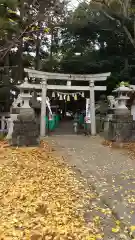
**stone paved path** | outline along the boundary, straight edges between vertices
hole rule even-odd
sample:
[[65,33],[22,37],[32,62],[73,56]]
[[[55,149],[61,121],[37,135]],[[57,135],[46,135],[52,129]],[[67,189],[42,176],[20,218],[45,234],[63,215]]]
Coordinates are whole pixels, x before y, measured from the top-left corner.
[[[121,234],[114,237],[116,233],[113,236],[109,226],[109,232],[106,233],[106,239],[128,239],[128,237],[124,237],[123,235],[125,227],[128,227],[129,232],[132,232],[131,239],[134,235],[135,229],[135,160],[131,160],[128,155],[126,151],[122,150],[116,150],[106,147],[101,144],[103,140],[99,136],[93,137],[69,135],[55,135],[47,138],[47,141],[53,145],[67,160],[69,165],[79,172],[87,179],[88,183],[92,183],[93,186],[99,194],[99,202],[95,203],[98,207],[101,203],[102,198],[102,203],[104,202],[106,209],[111,209],[115,218],[109,220],[105,217],[106,230],[108,225],[113,227],[116,222],[119,224],[119,222],[115,220],[119,219],[122,224],[122,229]],[[117,232],[117,226],[116,229]]]

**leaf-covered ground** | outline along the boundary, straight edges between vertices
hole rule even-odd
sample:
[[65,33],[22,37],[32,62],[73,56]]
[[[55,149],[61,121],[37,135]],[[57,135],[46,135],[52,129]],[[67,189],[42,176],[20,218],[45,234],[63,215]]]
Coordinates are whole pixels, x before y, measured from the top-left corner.
[[41,147],[35,148],[17,148],[3,147],[3,144],[0,145],[0,239],[3,240],[31,240],[53,240],[51,239],[58,240],[89,240],[102,239],[102,233],[98,219],[94,219],[86,224],[84,217],[84,211],[85,207],[90,201],[96,197],[92,191],[83,186],[85,182],[77,180],[73,172],[62,160],[55,156],[46,144],[42,143]]
[[135,142],[121,143],[122,142],[118,143],[120,142],[115,142],[105,140],[104,142],[103,140],[102,144],[105,146],[107,146],[111,148],[118,148],[118,149],[120,148],[128,151],[128,153],[133,160],[134,160],[135,156]]

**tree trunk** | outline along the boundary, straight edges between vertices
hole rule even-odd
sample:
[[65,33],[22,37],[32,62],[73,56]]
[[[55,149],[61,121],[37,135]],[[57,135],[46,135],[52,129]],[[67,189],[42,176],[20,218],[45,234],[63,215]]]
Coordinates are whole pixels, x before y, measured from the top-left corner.
[[128,70],[128,65],[129,67],[128,62],[128,58],[125,58],[125,64],[124,69],[127,70]]
[[[36,70],[40,70],[41,63],[40,54],[41,41],[40,36],[40,31],[37,32],[36,47],[36,55],[35,64],[35,68]],[[39,22],[38,25],[39,29],[41,26],[41,22]]]
[[22,47],[23,42],[21,40],[20,46],[18,48],[18,55],[17,53],[18,57],[17,55],[18,67],[18,73],[17,76],[18,74],[18,79],[16,80],[21,81],[23,80],[23,45]]
[[[23,79],[23,39],[21,39],[20,42],[18,49],[17,56],[18,68],[17,75],[17,79],[18,77],[17,81],[22,81]],[[24,15],[24,1],[22,0],[20,0],[20,26],[23,21]],[[23,29],[19,30],[21,34],[21,30]]]
[[[4,60],[5,67],[4,70],[4,77],[3,75],[4,79],[4,83],[5,85],[9,84],[9,52],[8,52],[5,57]],[[5,35],[5,41],[8,42],[8,37],[9,36]]]
[[50,60],[49,58],[50,63],[49,66],[50,64],[50,69],[49,69],[52,73],[53,69],[53,39],[54,41],[53,36],[53,27],[51,27],[51,39],[50,52]]
[[35,68],[36,70],[40,70],[40,41],[41,41],[37,35],[36,48],[36,55],[35,64]]

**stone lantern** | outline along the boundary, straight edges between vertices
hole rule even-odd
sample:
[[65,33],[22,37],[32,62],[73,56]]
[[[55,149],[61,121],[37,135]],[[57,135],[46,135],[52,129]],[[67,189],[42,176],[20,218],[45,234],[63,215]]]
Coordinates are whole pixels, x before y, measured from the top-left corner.
[[22,100],[22,105],[20,109],[19,119],[20,117],[24,117],[22,118],[26,119],[30,117],[31,114],[31,116],[34,115],[34,110],[30,107],[29,103],[31,98],[32,98],[32,95],[30,93],[31,88],[31,84],[28,83],[28,79],[26,77],[24,82],[25,83],[23,83],[19,86],[18,87],[20,90],[20,96]]
[[117,115],[121,114],[119,115],[124,114],[129,114],[130,112],[126,105],[127,105],[127,101],[130,99],[127,94],[132,91],[132,89],[128,87],[124,86],[124,82],[121,82],[120,87],[119,87],[115,90],[113,92],[117,93],[117,97],[116,98],[117,102],[117,106],[115,108],[115,114]]
[[20,96],[22,100],[23,104],[22,104],[21,108],[30,108],[29,102],[32,96],[30,94],[31,85],[28,83],[28,79],[26,77],[24,83],[17,87],[20,89]]
[[120,87],[119,86],[116,90],[112,91],[118,94],[117,95],[116,101],[117,99],[117,104],[115,107],[114,113],[112,119],[109,123],[109,128],[107,138],[112,141],[119,142],[123,142],[134,141],[135,139],[134,131],[135,127],[132,116],[129,109],[127,107],[127,102],[130,98],[128,97],[128,93],[132,91],[132,89],[128,87],[124,86],[124,82],[121,82]]
[[20,90],[20,94],[22,101],[22,105],[20,108],[20,112],[17,117],[17,119],[18,120],[14,121],[14,124],[12,136],[12,145],[17,146],[33,146],[38,144],[39,134],[39,124],[37,123],[33,108],[30,107],[29,103],[32,96],[31,96],[30,92],[32,88],[31,84],[28,83],[28,79],[26,78],[25,78],[25,82],[19,86],[18,87]]

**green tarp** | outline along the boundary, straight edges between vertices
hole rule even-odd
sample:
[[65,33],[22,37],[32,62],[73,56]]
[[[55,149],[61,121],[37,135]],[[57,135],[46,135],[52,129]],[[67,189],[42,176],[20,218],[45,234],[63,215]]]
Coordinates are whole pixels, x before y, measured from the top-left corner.
[[47,115],[45,118],[46,124],[46,128],[50,130],[51,131],[55,130],[56,127],[58,127],[60,119],[59,115],[55,114],[57,115],[54,114],[51,120],[48,120],[48,119]]
[[84,122],[84,118],[82,114],[80,114],[79,119],[79,124],[83,124]]

